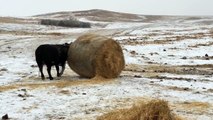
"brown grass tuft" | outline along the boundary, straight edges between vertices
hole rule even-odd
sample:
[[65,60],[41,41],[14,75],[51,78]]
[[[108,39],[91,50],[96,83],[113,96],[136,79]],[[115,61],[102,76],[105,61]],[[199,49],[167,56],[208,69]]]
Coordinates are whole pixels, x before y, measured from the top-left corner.
[[147,103],[142,102],[137,105],[135,105],[132,107],[128,109],[122,109],[113,111],[109,113],[103,115],[97,118],[97,120],[180,120],[182,119],[178,117],[171,113],[170,109],[169,108],[168,103],[162,100],[153,100]]

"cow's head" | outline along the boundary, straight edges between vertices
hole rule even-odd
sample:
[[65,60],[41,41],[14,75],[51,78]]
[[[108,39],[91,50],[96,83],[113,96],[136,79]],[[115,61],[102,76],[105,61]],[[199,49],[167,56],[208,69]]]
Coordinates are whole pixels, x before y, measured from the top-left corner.
[[66,57],[68,55],[68,51],[70,46],[72,42],[70,43],[66,43],[62,44],[61,51],[62,53],[66,54]]

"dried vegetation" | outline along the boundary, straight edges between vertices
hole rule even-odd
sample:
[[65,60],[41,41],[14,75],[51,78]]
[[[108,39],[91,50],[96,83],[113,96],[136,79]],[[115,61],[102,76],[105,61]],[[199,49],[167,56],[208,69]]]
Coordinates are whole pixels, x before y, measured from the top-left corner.
[[116,110],[105,114],[97,118],[97,120],[180,120],[182,119],[176,116],[176,115],[172,113],[169,107],[167,102],[162,100],[153,100],[147,103],[142,102],[137,104],[137,105],[132,106],[131,108],[123,109]]
[[64,80],[48,82],[42,82],[42,81],[38,83],[39,82],[35,83],[25,83],[27,82],[17,84],[13,84],[2,86],[0,86],[0,92],[16,89],[26,87],[31,89],[44,88],[53,87],[62,88],[70,86],[85,85],[91,85],[96,84],[107,83],[105,82],[109,83],[113,81],[113,79],[109,79],[97,78],[93,78],[95,79],[75,80]]

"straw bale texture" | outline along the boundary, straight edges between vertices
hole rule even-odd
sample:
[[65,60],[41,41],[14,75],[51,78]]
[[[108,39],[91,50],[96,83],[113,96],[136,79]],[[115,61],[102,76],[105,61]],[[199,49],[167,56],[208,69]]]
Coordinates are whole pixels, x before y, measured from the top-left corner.
[[115,41],[113,39],[98,35],[92,34],[87,34],[80,36],[77,40],[70,45],[70,48],[68,54],[68,64],[72,70],[76,72],[78,74],[83,77],[94,78],[92,77],[100,76],[104,78],[114,78],[118,77],[121,72],[124,68],[125,64],[124,58],[121,46]]

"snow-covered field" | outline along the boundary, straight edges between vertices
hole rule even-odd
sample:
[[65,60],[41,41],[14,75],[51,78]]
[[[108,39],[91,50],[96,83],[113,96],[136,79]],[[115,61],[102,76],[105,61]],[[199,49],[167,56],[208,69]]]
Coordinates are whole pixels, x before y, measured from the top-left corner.
[[[68,28],[48,26],[43,26],[38,24],[0,23],[0,117],[7,114],[11,120],[44,120],[48,119],[87,120],[94,120],[96,117],[115,109],[130,107],[136,102],[141,100],[160,99],[168,101],[172,112],[188,120],[213,120],[213,17],[204,17],[187,19],[187,17],[174,17],[171,19],[166,19],[148,22],[114,22],[92,21],[82,18],[79,19],[94,23],[91,29],[73,28]],[[67,66],[65,72],[61,78],[55,78],[53,81],[40,79],[38,68],[35,61],[34,50],[41,44],[49,43],[50,44],[56,44],[74,41],[76,38],[85,33],[94,33],[108,36],[119,42],[123,49],[126,63],[125,69],[122,73],[119,78],[111,80],[102,80],[81,78]],[[54,67],[52,71],[53,76],[56,76]],[[44,70],[46,77],[47,75],[46,70]],[[100,27],[95,25],[100,23]]]

